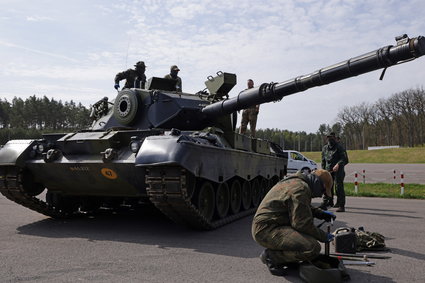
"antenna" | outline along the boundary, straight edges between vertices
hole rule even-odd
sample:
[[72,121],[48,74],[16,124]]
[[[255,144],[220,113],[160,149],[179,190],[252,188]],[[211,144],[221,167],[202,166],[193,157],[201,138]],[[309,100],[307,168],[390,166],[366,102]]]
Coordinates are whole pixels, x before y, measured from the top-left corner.
[[131,39],[129,36],[127,50],[125,62],[125,68],[127,68],[128,55],[129,51],[130,43]]

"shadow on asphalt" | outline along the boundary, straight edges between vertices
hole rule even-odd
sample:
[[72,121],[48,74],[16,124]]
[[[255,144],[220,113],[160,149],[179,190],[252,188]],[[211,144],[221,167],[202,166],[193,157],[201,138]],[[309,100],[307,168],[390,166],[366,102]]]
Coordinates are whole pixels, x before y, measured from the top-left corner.
[[395,248],[391,247],[391,251],[392,253],[404,256],[409,257],[420,260],[425,261],[425,254],[418,253],[410,251],[397,248]]
[[200,252],[225,255],[246,258],[258,257],[262,249],[254,241],[251,236],[251,223],[253,215],[244,218],[212,231],[198,231],[176,224],[156,210],[148,210],[135,213],[104,214],[88,217],[82,217],[63,220],[58,220],[49,218],[29,224],[18,227],[18,233],[27,235],[51,238],[82,238],[91,241],[106,241],[136,243],[155,246],[166,249],[172,247],[192,249]]
[[364,272],[357,270],[349,268],[349,266],[345,266],[347,267],[347,271],[351,278],[351,280],[347,282],[386,282],[384,283],[393,282],[397,282],[392,279],[392,278],[384,276],[381,276],[373,274],[366,272]]
[[[176,224],[155,210],[147,210],[140,213],[103,214],[91,217],[83,217],[64,220],[57,220],[49,218],[29,224],[21,226],[17,229],[19,234],[50,238],[79,238],[91,241],[106,241],[136,243],[144,245],[152,245],[160,249],[179,248],[192,249],[198,252],[223,255],[242,258],[257,258],[264,248],[255,243],[251,236],[251,224],[253,215],[244,218],[212,231],[202,231],[192,230]],[[393,282],[391,278],[384,277],[353,269],[347,268],[353,282],[359,282],[367,276],[369,282]],[[285,279],[290,282],[302,282],[296,270],[290,270]],[[347,223],[337,220],[331,230],[340,227],[346,227]],[[410,252],[397,249],[400,253],[405,255]],[[265,265],[263,271],[268,272]],[[322,221],[315,221],[316,225]],[[321,229],[325,229],[325,224]]]
[[[150,209],[139,212],[112,214],[103,214],[87,217],[83,217],[60,220],[49,218],[29,224],[17,228],[19,234],[51,238],[82,238],[91,241],[106,241],[136,243],[155,246],[166,249],[172,247],[192,249],[201,252],[245,258],[257,258],[263,249],[252,239],[251,230],[252,215],[246,217],[212,231],[198,231],[176,224],[155,209]],[[340,227],[346,227],[346,223],[337,220],[333,229]],[[316,225],[322,221],[317,220]],[[324,224],[321,229],[326,229]]]
[[[351,280],[346,282],[395,282],[393,279],[388,277],[376,275],[349,268],[349,266],[346,266],[347,270],[347,272],[350,276]],[[299,269],[294,269],[296,270],[290,270],[287,275],[284,276],[285,280],[296,283],[303,282],[305,282],[300,278],[299,273]]]

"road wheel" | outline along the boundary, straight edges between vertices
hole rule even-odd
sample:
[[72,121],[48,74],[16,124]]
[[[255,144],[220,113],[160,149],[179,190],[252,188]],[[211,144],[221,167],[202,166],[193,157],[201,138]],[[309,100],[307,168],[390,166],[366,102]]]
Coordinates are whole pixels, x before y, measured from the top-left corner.
[[250,205],[251,207],[252,193],[250,183],[247,181],[243,181],[242,190],[242,208],[245,210],[249,209]]
[[238,180],[234,180],[232,183],[230,191],[230,208],[232,213],[235,214],[239,212],[240,210],[242,197],[241,194],[241,185],[239,181]]
[[260,196],[261,194],[261,199],[263,199],[265,195],[266,195],[270,188],[269,186],[269,182],[268,179],[264,178],[262,178],[261,183],[261,191]]
[[216,214],[219,219],[224,218],[227,214],[229,210],[230,200],[230,195],[229,188],[227,184],[228,183],[222,183],[218,186],[216,194]]
[[202,185],[199,192],[198,197],[198,202],[197,202],[200,213],[209,221],[212,219],[214,212],[215,202],[215,198],[214,189],[211,183],[207,181],[205,181]]
[[259,179],[254,179],[251,184],[252,192],[252,203],[254,207],[257,207],[259,205],[261,198],[261,191],[260,184],[258,180]]
[[194,175],[188,172],[187,171],[186,178],[186,198],[191,199],[192,199],[193,196],[196,189],[197,184],[198,186],[199,181]]

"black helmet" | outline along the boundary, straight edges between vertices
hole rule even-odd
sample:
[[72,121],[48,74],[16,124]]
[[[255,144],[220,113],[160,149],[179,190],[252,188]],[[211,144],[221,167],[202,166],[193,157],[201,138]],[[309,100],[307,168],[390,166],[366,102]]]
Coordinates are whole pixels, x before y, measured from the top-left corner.
[[170,67],[170,71],[180,71],[180,69],[176,66],[178,65],[173,65]]
[[140,61],[138,62],[134,65],[136,68],[145,67],[147,66],[145,65],[144,61]]

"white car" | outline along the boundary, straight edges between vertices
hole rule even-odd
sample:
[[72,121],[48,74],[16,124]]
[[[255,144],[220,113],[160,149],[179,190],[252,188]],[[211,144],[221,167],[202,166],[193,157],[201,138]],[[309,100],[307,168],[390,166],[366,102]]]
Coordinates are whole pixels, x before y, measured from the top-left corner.
[[307,158],[299,152],[298,151],[290,150],[284,150],[283,152],[288,155],[287,156],[288,160],[287,172],[290,173],[294,173],[297,171],[301,171],[306,173],[310,173],[312,171],[317,169],[317,165],[316,162]]

